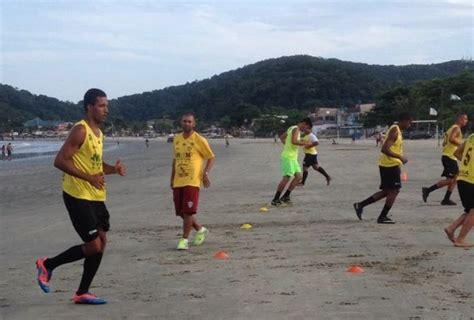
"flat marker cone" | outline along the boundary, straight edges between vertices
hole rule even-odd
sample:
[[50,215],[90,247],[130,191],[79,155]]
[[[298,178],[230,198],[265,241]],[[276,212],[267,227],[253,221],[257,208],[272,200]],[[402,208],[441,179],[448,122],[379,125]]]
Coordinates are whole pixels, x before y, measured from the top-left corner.
[[261,212],[267,212],[270,210],[266,207],[262,207],[258,210]]
[[214,256],[215,259],[224,260],[230,257],[229,256],[225,251],[219,251],[215,253]]
[[408,181],[408,175],[406,171],[403,171],[400,175],[401,182],[402,181]]
[[364,272],[363,268],[357,265],[353,265],[349,267],[346,271],[350,273],[362,273]]
[[252,229],[253,226],[251,224],[247,223],[243,224],[242,223],[241,229],[248,230]]

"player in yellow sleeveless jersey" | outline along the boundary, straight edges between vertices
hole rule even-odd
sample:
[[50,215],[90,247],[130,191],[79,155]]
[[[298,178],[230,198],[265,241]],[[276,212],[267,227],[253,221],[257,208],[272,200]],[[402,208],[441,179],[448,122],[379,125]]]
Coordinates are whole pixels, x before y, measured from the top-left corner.
[[[280,136],[280,140],[285,145],[281,156],[281,164],[282,178],[278,186],[274,197],[270,204],[274,206],[279,206],[283,203],[287,204],[291,204],[290,194],[301,181],[301,169],[298,160],[298,146],[310,146],[312,143],[303,141],[300,138],[301,131],[312,127],[311,119],[307,118],[303,118],[297,125],[289,127],[286,132]],[[280,196],[292,177],[294,177],[291,182],[287,190],[280,200]]]
[[454,154],[458,146],[462,144],[462,134],[461,129],[466,126],[468,119],[467,115],[464,113],[460,113],[457,117],[456,123],[449,128],[445,134],[443,144],[442,163],[444,169],[441,176],[446,178],[429,187],[422,187],[422,197],[424,202],[427,202],[428,197],[431,192],[440,188],[447,186],[447,190],[444,198],[441,202],[441,205],[456,205],[456,203],[449,199],[456,185],[456,177],[459,170],[457,160]]
[[45,293],[50,292],[49,283],[54,269],[64,264],[84,259],[84,265],[82,277],[79,288],[73,298],[73,303],[84,304],[105,304],[105,300],[90,293],[89,288],[98,269],[106,246],[106,233],[109,229],[109,214],[105,204],[106,192],[104,175],[113,174],[126,175],[126,169],[119,159],[114,166],[103,162],[103,135],[99,127],[105,121],[108,114],[108,102],[105,92],[99,89],[89,89],[84,96],[85,119],[75,124],[64,144],[59,151],[54,162],[55,167],[64,172],[63,185],[63,198],[74,228],[84,242],[83,244],[74,246],[52,258],[40,258],[36,261],[38,284]]
[[[466,237],[474,225],[474,134],[471,134],[461,146],[456,150],[455,155],[460,161],[460,165],[461,165],[457,179],[457,184],[459,193],[465,212],[449,226],[444,229],[449,239],[453,242],[455,247],[473,247],[474,245],[465,242]],[[460,226],[461,228],[458,238],[455,236],[455,232]]]
[[303,148],[305,156],[303,160],[303,175],[301,185],[304,186],[308,176],[308,172],[310,167],[317,171],[325,177],[327,185],[330,185],[331,177],[327,173],[324,168],[321,167],[318,162],[318,152],[316,147],[319,145],[319,141],[317,137],[313,132],[311,128],[308,128],[303,131],[305,135],[302,141],[307,141],[312,144],[308,147]]
[[393,224],[396,222],[388,217],[388,213],[393,205],[401,187],[400,174],[401,172],[400,167],[407,162],[407,158],[403,155],[403,145],[402,130],[409,128],[412,122],[412,116],[406,113],[399,115],[399,123],[391,126],[387,133],[387,137],[384,142],[379,159],[379,168],[381,180],[380,191],[376,193],[364,200],[353,204],[357,216],[361,221],[364,207],[384,198],[386,198],[384,206],[377,220],[378,223],[385,224]]

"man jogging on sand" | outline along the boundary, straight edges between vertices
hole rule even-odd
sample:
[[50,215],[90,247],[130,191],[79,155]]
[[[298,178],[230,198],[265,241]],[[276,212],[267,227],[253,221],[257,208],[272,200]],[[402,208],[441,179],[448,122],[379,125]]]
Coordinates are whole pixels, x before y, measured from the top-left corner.
[[[461,146],[456,150],[455,154],[461,165],[457,179],[457,184],[459,193],[465,212],[449,226],[444,229],[449,239],[453,242],[455,247],[473,247],[474,245],[465,242],[466,237],[474,225],[474,146],[474,134],[471,134]],[[461,230],[457,238],[455,236],[455,231],[461,226]]]
[[85,119],[75,124],[70,134],[55,158],[54,165],[63,172],[63,198],[74,228],[84,243],[72,247],[60,254],[52,258],[39,258],[36,262],[38,283],[41,289],[48,294],[50,290],[49,282],[51,279],[53,270],[61,265],[84,259],[83,273],[79,287],[72,300],[78,304],[105,304],[106,300],[98,297],[89,292],[89,288],[101,262],[107,241],[106,233],[109,229],[109,214],[105,205],[106,195],[106,185],[104,175],[113,174],[126,175],[126,169],[119,160],[113,166],[103,162],[103,149],[104,137],[99,127],[106,119],[108,112],[108,101],[105,93],[99,89],[89,89],[84,96]]
[[357,202],[353,204],[357,216],[361,221],[364,207],[382,199],[386,198],[385,204],[377,220],[378,224],[393,224],[396,222],[388,217],[388,213],[393,205],[401,187],[400,175],[401,171],[400,167],[408,162],[403,153],[403,145],[402,130],[409,128],[412,122],[412,117],[408,114],[403,113],[399,117],[399,122],[390,127],[387,134],[387,138],[384,142],[379,159],[379,168],[381,180],[380,191],[374,194],[361,202]]
[[[312,128],[312,121],[308,118],[303,118],[297,125],[289,127],[285,133],[280,136],[280,139],[284,145],[284,149],[281,156],[281,163],[282,179],[279,184],[275,195],[270,205],[279,206],[283,204],[291,204],[290,195],[291,191],[301,182],[302,175],[301,174],[301,169],[298,160],[298,146],[311,146],[311,142],[301,140],[300,137],[301,131]],[[283,191],[292,177],[294,177],[284,195],[280,198],[280,196]]]
[[449,128],[445,134],[443,145],[442,161],[443,167],[442,177],[446,178],[429,187],[422,187],[422,198],[424,202],[427,202],[428,195],[435,190],[442,188],[446,186],[447,190],[444,198],[441,202],[441,205],[457,205],[450,198],[453,191],[456,186],[456,177],[459,171],[457,160],[455,153],[456,149],[462,144],[462,134],[461,129],[466,126],[468,119],[467,115],[463,113],[458,115],[456,123]]
[[[199,198],[199,194],[201,183],[206,188],[210,187],[209,174],[214,162],[215,156],[206,139],[194,131],[196,124],[194,115],[191,113],[187,113],[182,116],[181,121],[182,133],[175,135],[173,142],[173,147],[174,151],[170,185],[173,191],[173,198],[175,206],[175,213],[183,219],[183,234],[177,245],[177,250],[188,250],[188,240],[192,227],[197,231],[193,242],[194,245],[202,245],[208,232],[207,229],[199,224],[196,218]],[[204,160],[206,164],[203,171]]]
[[318,163],[318,152],[316,147],[319,145],[319,141],[316,135],[312,131],[311,129],[305,129],[304,131],[305,135],[303,141],[311,142],[311,146],[304,147],[304,151],[305,155],[303,162],[303,175],[301,185],[304,186],[308,175],[309,168],[312,167],[316,171],[317,171],[325,177],[327,185],[329,185],[331,180],[330,176],[327,173]]

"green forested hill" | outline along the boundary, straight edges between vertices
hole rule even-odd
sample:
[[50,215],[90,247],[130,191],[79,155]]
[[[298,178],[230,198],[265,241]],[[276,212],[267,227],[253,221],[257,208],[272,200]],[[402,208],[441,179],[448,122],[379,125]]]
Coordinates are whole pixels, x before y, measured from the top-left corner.
[[[324,106],[347,106],[360,102],[374,102],[377,95],[396,87],[410,85],[420,80],[441,79],[464,72],[470,73],[474,72],[474,63],[460,60],[428,65],[386,66],[348,62],[335,59],[326,59],[308,56],[292,56],[266,60],[202,80],[144,93],[121,97],[111,101],[111,119],[120,119],[124,121],[140,121],[168,116],[172,118],[184,110],[192,110],[203,120],[207,122],[223,121],[234,125],[271,110],[298,110],[307,111]],[[7,85],[0,85],[0,128],[7,121],[21,121],[38,116],[45,120],[58,119],[70,120],[80,118],[82,107],[40,95],[34,95],[24,90],[19,90]]]

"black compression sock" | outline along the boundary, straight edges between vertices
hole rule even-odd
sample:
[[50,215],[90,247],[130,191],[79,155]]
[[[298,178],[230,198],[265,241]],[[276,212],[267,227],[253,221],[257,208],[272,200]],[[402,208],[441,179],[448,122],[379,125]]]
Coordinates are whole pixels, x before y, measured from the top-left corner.
[[287,190],[284,194],[282,198],[289,198],[290,196],[291,191]]
[[451,191],[447,190],[444,198],[444,201],[449,201],[450,199],[450,197],[452,193]]
[[433,185],[428,188],[427,189],[428,193],[431,193],[433,191],[438,189],[438,188],[437,184],[435,184]]
[[372,196],[366,199],[361,202],[358,203],[359,207],[363,207],[362,208],[375,202],[375,200]]
[[85,258],[84,262],[83,273],[79,288],[76,294],[78,295],[82,294],[87,293],[94,277],[98,269],[102,259],[103,253],[98,253],[94,255]]
[[277,191],[274,197],[273,201],[279,200],[281,193],[280,191]]
[[303,171],[302,184],[304,185],[306,180],[308,176],[308,171]]
[[72,247],[60,254],[52,258],[49,258],[45,260],[44,265],[48,270],[52,270],[61,265],[69,263],[80,260],[84,258],[84,256],[81,245],[77,245],[77,246]]
[[319,172],[327,179],[329,179],[329,176],[325,170],[321,167],[320,167],[316,170]]
[[379,216],[379,219],[384,218],[386,218],[391,208],[391,206],[385,205],[384,206]]

